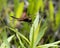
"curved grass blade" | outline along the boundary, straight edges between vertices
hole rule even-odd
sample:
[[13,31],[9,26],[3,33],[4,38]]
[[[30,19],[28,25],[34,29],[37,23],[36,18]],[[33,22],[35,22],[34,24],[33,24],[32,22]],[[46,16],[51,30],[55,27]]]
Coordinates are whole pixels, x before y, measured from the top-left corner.
[[12,28],[8,27],[6,28],[8,28],[16,33],[22,38],[26,40],[28,44],[30,44],[29,40],[22,34],[16,30]]
[[17,39],[18,37],[19,42],[22,47],[22,48],[26,48],[22,42],[18,34],[16,32]]

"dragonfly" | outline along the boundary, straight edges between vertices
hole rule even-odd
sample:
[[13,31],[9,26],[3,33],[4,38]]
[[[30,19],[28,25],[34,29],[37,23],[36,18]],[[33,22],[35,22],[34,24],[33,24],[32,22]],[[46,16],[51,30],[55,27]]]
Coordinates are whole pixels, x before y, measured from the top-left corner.
[[21,17],[22,18],[17,18],[13,16],[10,16],[13,18],[19,21],[30,22],[33,20],[31,18],[27,16],[27,9],[24,9],[23,13]]

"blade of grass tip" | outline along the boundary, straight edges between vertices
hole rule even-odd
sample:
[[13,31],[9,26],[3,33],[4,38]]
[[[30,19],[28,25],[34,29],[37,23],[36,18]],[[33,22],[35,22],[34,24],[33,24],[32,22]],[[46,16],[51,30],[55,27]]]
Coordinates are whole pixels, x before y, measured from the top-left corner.
[[8,28],[16,33],[21,37],[27,41],[27,43],[31,44],[30,43],[29,40],[22,34],[16,30],[12,28],[8,27],[6,28]]
[[36,48],[44,48],[47,47],[45,48],[54,47],[58,47],[58,45],[54,45],[49,44],[45,45],[41,45]]
[[22,48],[26,48],[22,42],[18,34],[16,32],[17,39],[18,37],[19,42],[22,47]]
[[50,44],[55,44],[53,45],[58,44],[60,43],[60,41],[58,41]]
[[14,35],[10,36],[7,40],[9,41],[7,42],[11,42],[11,40],[16,36]]

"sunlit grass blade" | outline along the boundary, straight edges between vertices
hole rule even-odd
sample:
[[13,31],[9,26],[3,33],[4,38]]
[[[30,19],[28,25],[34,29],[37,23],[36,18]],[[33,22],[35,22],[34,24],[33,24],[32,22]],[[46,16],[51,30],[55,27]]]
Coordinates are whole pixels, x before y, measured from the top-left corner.
[[[34,15],[40,10],[38,9],[43,8],[43,0],[36,0],[32,1],[34,0],[29,0],[28,12],[30,15]],[[37,2],[38,2],[38,3],[37,4]],[[43,10],[44,9],[42,9],[42,10]]]
[[58,42],[55,42],[43,45],[37,46],[37,48],[41,48],[44,47],[42,48],[47,47],[45,48],[54,47],[59,47],[59,45],[58,45],[60,42],[60,41],[56,41]]
[[40,28],[40,23],[39,23],[35,31],[34,36],[34,42],[36,42],[39,32]]
[[31,36],[30,44],[30,48],[34,48],[35,47],[34,44],[34,27],[33,27],[32,38]]
[[40,28],[39,33],[37,39],[35,43],[35,45],[37,45],[44,35],[47,29],[47,22],[45,20],[45,22]]
[[[35,40],[38,34],[38,31],[39,29],[36,31],[37,28],[39,23],[39,15],[37,15],[33,23],[31,28],[30,33],[29,40],[30,38],[30,43],[31,47],[30,45],[31,48],[35,48],[34,44]],[[36,34],[37,32],[37,35]],[[36,36],[35,37],[35,35],[36,35]]]
[[12,42],[10,41],[16,36],[14,35],[10,35],[12,36],[8,37],[7,41],[8,39],[8,42]]
[[49,3],[49,17],[52,22],[54,21],[54,9],[52,0],[50,0]]
[[41,18],[40,22],[39,22],[37,27],[35,31],[33,32],[35,32],[34,35],[34,43],[36,43],[37,38],[39,34],[40,29],[41,27],[40,28],[42,20]]
[[46,44],[48,45],[43,45],[36,47],[39,48],[45,48],[54,47],[58,47],[58,45]]
[[[39,10],[40,9],[44,10],[43,9],[43,0],[36,0],[35,2],[33,14],[36,14]],[[37,4],[37,2],[38,2],[38,3]]]
[[32,15],[34,6],[34,2],[32,1],[33,2],[29,2],[28,10],[27,10],[30,15]]
[[[56,24],[58,28],[60,24],[60,5],[59,5],[58,11],[57,11],[57,14],[56,14]],[[60,3],[59,3],[60,4]]]
[[22,15],[24,7],[24,2],[23,2],[19,3],[19,4],[16,11],[16,18],[20,18]]
[[[44,7],[43,6],[43,0],[29,0],[29,4],[28,8],[27,13],[31,15],[32,20],[33,22],[36,16],[37,12],[39,12],[40,7],[42,11]],[[38,3],[37,4],[37,2],[38,2]]]
[[55,28],[57,29],[59,27],[60,23],[60,13],[59,11],[56,15],[56,24]]
[[34,31],[35,31],[38,25],[39,21],[39,16],[36,16],[36,18],[33,23],[30,31],[30,37],[29,35],[30,42],[32,38],[33,28],[34,26]]

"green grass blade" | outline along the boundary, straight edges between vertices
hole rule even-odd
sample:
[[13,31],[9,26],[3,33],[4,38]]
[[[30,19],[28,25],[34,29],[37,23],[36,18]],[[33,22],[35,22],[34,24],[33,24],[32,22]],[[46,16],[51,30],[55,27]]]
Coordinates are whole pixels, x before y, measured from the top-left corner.
[[23,2],[19,3],[19,4],[16,11],[16,18],[20,18],[22,15],[24,7],[24,2]]
[[43,45],[37,46],[37,48],[41,48],[44,47],[42,48],[47,47],[59,47],[59,45],[58,45],[60,42],[60,41],[57,41],[55,42]]
[[12,36],[8,37],[7,41],[8,39],[8,42],[12,42],[10,41],[16,36],[14,35],[10,35]]
[[[58,28],[60,24],[60,5],[59,5],[58,11],[57,11],[57,14],[56,14],[56,24]],[[60,4],[60,3],[59,3]]]
[[49,3],[49,17],[52,22],[54,21],[54,9],[52,0],[50,0]]
[[[30,36],[29,36],[31,48],[35,48],[34,43],[37,36],[36,33],[38,34],[38,31],[39,29],[36,31],[37,28],[39,23],[39,15],[37,15],[36,18],[33,23],[30,31]],[[36,35],[36,36],[35,37],[35,35]]]
[[35,31],[38,25],[39,21],[39,16],[36,16],[36,18],[32,25],[30,32],[30,37],[29,35],[30,42],[32,38],[33,28],[34,26],[34,31]]
[[47,29],[47,28],[46,24],[47,26],[46,20],[42,27],[40,27],[40,30],[36,41],[35,45],[37,45],[44,35]]
[[12,28],[8,27],[6,28],[8,28],[16,33],[22,38],[25,40],[26,40],[27,43],[30,44],[29,40],[22,34],[16,30]]
[[22,48],[26,48],[22,42],[18,34],[16,32],[17,39],[18,37],[19,42],[22,47]]
[[[43,0],[36,0],[32,1],[34,0],[29,0],[28,12],[30,15],[34,15],[38,12],[41,7],[43,8]],[[37,4],[37,2],[38,2],[38,3]]]
[[34,28],[33,26],[33,30],[32,37],[30,43],[30,48],[34,48]]

